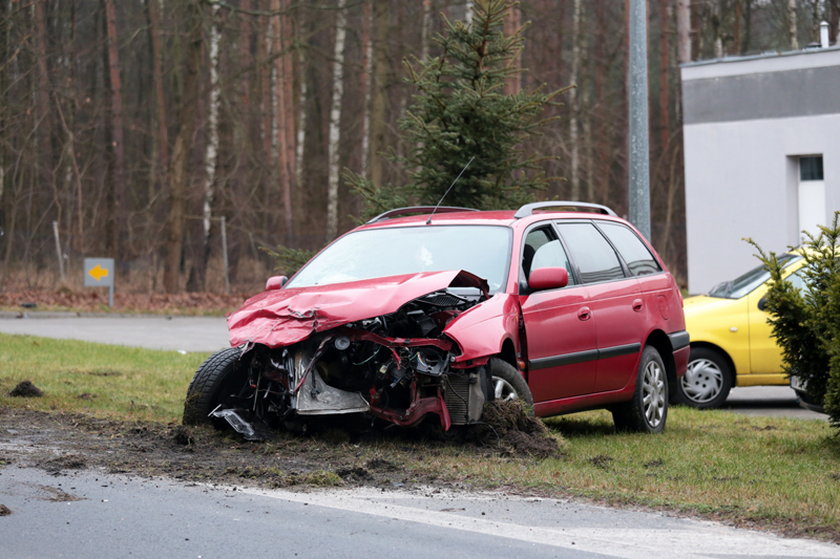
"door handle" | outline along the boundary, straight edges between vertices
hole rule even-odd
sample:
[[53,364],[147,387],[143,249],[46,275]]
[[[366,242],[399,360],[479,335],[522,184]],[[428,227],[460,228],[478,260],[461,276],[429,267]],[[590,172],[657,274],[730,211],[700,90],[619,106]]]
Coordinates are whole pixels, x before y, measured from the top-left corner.
[[583,321],[589,320],[591,317],[591,311],[589,307],[583,307],[578,311],[577,315],[580,320]]
[[632,307],[634,311],[638,312],[642,310],[643,306],[643,301],[640,299],[635,299],[632,303]]

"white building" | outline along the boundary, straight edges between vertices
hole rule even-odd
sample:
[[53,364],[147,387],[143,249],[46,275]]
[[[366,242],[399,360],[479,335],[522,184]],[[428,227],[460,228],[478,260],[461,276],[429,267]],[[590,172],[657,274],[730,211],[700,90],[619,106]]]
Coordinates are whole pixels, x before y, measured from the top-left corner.
[[683,95],[688,285],[690,293],[700,293],[759,264],[752,246],[741,239],[751,237],[764,249],[782,253],[790,245],[799,245],[802,230],[817,232],[816,224],[829,224],[835,211],[840,210],[840,48],[834,47],[693,63],[681,67]]

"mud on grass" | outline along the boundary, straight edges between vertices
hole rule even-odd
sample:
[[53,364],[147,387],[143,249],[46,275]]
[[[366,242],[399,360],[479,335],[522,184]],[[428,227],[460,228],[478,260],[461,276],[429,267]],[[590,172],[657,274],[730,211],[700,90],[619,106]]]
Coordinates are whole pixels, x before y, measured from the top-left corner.
[[74,470],[98,468],[110,473],[146,476],[163,476],[179,480],[227,485],[245,485],[275,488],[298,486],[371,486],[390,488],[418,485],[455,485],[468,488],[483,486],[483,481],[454,473],[443,474],[436,465],[447,457],[466,455],[474,459],[496,457],[533,462],[537,457],[534,448],[540,448],[540,456],[560,456],[559,445],[546,431],[536,436],[521,435],[526,438],[548,438],[553,442],[553,452],[550,443],[522,445],[518,434],[514,442],[500,435],[492,439],[476,440],[458,433],[444,437],[432,437],[422,430],[388,429],[367,434],[349,433],[335,429],[304,435],[277,431],[269,441],[248,443],[231,430],[217,430],[210,426],[188,426],[147,422],[124,422],[68,413],[52,413],[0,407],[0,463],[40,468],[56,475]]

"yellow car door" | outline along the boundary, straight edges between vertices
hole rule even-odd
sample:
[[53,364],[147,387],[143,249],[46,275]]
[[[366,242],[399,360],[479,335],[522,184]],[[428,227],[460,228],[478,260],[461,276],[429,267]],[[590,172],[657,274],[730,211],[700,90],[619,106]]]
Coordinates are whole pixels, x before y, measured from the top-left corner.
[[[738,378],[738,385],[760,385],[775,384],[784,385],[789,383],[787,377],[782,371],[782,358],[781,349],[777,344],[772,332],[772,325],[768,322],[770,315],[761,309],[763,300],[767,293],[768,287],[765,282],[748,295],[749,330],[750,350],[750,365],[749,374]],[[801,281],[798,275],[791,275],[804,265],[804,259],[799,259],[791,264],[785,271],[787,279],[793,281],[794,285],[801,288]]]

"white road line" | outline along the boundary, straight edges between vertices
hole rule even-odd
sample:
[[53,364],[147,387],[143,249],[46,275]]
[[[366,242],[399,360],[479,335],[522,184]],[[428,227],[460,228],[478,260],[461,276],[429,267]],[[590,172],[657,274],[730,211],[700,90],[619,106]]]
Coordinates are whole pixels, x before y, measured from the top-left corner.
[[[368,489],[339,490],[304,493],[280,490],[265,490],[249,488],[237,488],[244,493],[392,519],[522,541],[584,552],[599,553],[625,559],[648,559],[652,556],[675,556],[689,558],[706,558],[725,555],[729,558],[781,557],[819,559],[840,558],[840,546],[800,539],[789,539],[753,531],[739,530],[710,522],[684,520],[685,528],[646,529],[540,526],[495,521],[426,507],[439,505],[441,498],[431,499],[414,493],[402,492],[385,492]],[[462,502],[489,500],[485,497],[475,498],[464,494],[457,494],[449,498]],[[508,501],[525,498],[503,497]]]

